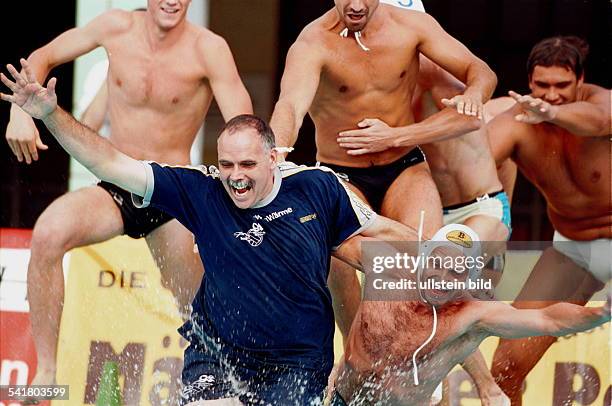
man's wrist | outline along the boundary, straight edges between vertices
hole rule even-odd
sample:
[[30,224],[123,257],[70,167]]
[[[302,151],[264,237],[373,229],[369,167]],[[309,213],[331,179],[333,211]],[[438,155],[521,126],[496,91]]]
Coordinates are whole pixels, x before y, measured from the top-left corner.
[[559,111],[559,106],[552,105],[550,106],[549,115],[549,121],[552,121],[556,119],[558,115]]
[[57,104],[54,109],[46,115],[45,116],[40,118],[40,119],[43,123],[51,119],[57,114],[59,110],[59,106]]

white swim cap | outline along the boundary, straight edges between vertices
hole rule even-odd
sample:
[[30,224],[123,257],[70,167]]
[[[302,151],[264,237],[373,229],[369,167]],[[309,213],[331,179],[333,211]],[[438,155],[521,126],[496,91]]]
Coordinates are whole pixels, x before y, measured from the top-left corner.
[[[477,233],[469,227],[462,224],[450,224],[443,227],[436,232],[432,239],[421,244],[419,255],[424,260],[420,261],[417,270],[417,287],[420,283],[428,257],[438,248],[447,247],[459,250],[466,258],[470,257],[475,259],[472,261],[473,267],[466,264],[460,268],[455,269],[455,273],[462,273],[468,270],[468,279],[475,279],[480,275],[481,269],[476,258],[481,255],[481,246],[480,239]],[[418,289],[420,297],[423,301],[427,302],[420,289]]]
[[380,0],[381,3],[389,4],[403,9],[407,9],[416,11],[425,12],[425,9],[422,0]]

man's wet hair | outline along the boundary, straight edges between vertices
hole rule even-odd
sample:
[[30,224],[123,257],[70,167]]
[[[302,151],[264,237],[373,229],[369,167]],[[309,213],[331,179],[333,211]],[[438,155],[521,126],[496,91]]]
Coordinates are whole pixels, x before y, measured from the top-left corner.
[[555,66],[564,67],[574,72],[577,78],[583,77],[584,69],[584,63],[589,51],[589,44],[584,40],[575,36],[557,36],[555,37],[547,38],[537,43],[532,49],[527,61],[527,72],[530,79],[536,66],[550,67]]
[[265,148],[268,150],[275,148],[275,136],[271,128],[263,119],[251,114],[243,114],[235,117],[228,121],[222,129],[221,134],[227,132],[228,135],[232,135],[238,131],[246,129],[253,129],[260,135]]

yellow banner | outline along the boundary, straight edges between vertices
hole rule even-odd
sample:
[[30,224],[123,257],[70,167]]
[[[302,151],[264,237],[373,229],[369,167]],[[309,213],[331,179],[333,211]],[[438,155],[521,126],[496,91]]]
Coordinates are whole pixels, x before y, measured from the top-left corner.
[[[117,361],[120,369],[123,405],[152,405],[173,404],[178,394],[182,364],[182,354],[185,344],[176,331],[181,323],[170,292],[161,287],[159,273],[143,240],[120,237],[108,242],[72,251],[68,272],[65,304],[58,351],[58,384],[70,384],[70,400],[60,405],[94,404],[100,376],[105,360]],[[524,405],[561,405],[559,399],[575,398],[575,405],[610,405],[610,331],[608,325],[592,332],[561,340],[552,347],[530,375],[526,387]],[[469,406],[480,404],[465,373],[457,368],[450,376],[451,404]],[[489,339],[481,347],[489,362],[498,339]],[[341,355],[340,333],[336,333],[336,358]]]

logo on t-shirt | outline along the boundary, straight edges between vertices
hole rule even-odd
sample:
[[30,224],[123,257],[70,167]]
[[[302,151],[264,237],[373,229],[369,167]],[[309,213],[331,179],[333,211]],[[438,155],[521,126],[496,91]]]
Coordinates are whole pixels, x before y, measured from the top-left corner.
[[254,222],[251,228],[246,232],[235,232],[234,235],[237,238],[241,240],[246,241],[253,247],[257,247],[262,243],[264,235],[266,234],[262,226],[258,223]]

